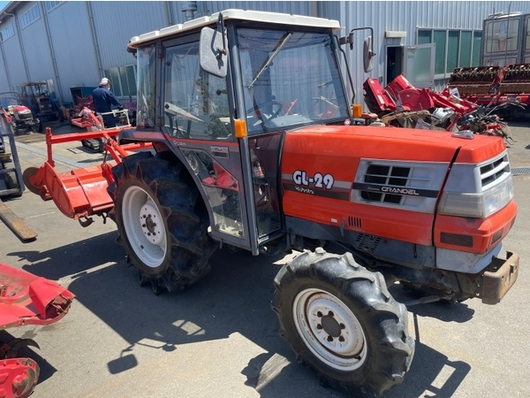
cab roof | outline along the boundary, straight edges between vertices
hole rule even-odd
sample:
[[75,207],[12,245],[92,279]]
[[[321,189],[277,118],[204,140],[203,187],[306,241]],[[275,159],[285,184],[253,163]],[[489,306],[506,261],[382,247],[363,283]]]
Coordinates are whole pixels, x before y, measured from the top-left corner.
[[217,22],[220,14],[223,15],[224,20],[235,20],[270,23],[278,25],[306,27],[315,27],[335,30],[341,28],[338,21],[322,18],[298,15],[259,11],[234,9],[228,9],[211,15],[197,18],[186,22],[182,24],[178,24],[132,37],[129,42],[128,48],[135,49],[140,45],[151,41],[191,30],[197,28],[210,25]]

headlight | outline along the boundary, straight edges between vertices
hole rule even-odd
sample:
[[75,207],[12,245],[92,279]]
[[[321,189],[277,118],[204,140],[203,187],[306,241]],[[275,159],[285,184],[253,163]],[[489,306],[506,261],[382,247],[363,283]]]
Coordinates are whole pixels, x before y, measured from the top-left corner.
[[481,193],[443,193],[438,209],[439,214],[467,217],[476,218],[485,218],[497,212],[509,203],[514,197],[512,176],[509,175],[504,181],[492,187]]

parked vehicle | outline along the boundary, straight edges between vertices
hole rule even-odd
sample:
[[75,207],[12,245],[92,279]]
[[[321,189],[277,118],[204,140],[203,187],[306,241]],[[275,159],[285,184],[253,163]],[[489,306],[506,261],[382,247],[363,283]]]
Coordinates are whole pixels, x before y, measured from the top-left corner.
[[[350,78],[341,74],[346,61],[340,45],[353,43],[354,30],[341,39],[339,21],[256,11],[228,10],[131,38],[127,48],[137,59],[138,82],[136,128],[119,132],[119,143],[106,131],[55,137],[47,128],[48,160],[41,168],[28,168],[24,174],[25,183],[45,200],[53,200],[62,213],[89,226],[94,215],[112,218],[117,224],[119,240],[127,253],[127,263],[137,268],[141,285],[149,285],[155,293],[180,291],[194,284],[210,271],[209,259],[218,247],[249,250],[253,255],[273,255],[294,250],[302,252],[290,263],[282,267],[276,277],[273,309],[278,315],[281,331],[295,352],[298,360],[312,367],[324,381],[338,388],[380,394],[402,381],[411,364],[416,344],[409,333],[406,306],[396,301],[387,287],[398,281],[429,296],[423,301],[480,299],[487,304],[497,304],[517,280],[520,256],[511,252],[504,254],[502,244],[516,217],[511,170],[503,138],[478,135],[465,138],[444,130],[419,133],[414,129],[356,125],[358,107],[350,103],[346,93]],[[106,159],[102,165],[60,174],[54,168],[52,148],[56,144],[98,132],[114,162]],[[374,53],[370,37],[364,41],[365,71],[370,71]],[[323,247],[330,241],[343,248],[343,254],[327,253]]]
[[34,112],[35,116],[48,121],[58,120],[63,121],[64,119],[64,115],[60,108],[58,101],[51,96],[47,81],[41,82],[25,82],[20,85],[21,91],[21,99],[26,106]]
[[0,92],[0,116],[4,125],[4,128],[9,129],[16,135],[27,133],[32,131],[36,132],[41,130],[41,125],[39,119],[35,118],[30,109],[26,106],[22,105],[19,95],[15,92]]

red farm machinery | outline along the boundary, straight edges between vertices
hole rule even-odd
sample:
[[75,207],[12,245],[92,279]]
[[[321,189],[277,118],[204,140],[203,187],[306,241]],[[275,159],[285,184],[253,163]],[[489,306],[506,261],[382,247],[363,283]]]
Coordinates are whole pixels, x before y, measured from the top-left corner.
[[[132,38],[126,49],[137,58],[138,82],[136,126],[54,137],[47,129],[48,159],[42,167],[24,171],[25,185],[45,200],[53,200],[62,213],[87,227],[96,215],[114,220],[129,263],[137,269],[141,284],[150,286],[154,293],[181,291],[197,282],[210,271],[209,259],[218,247],[247,250],[254,255],[275,255],[293,250],[301,252],[276,275],[273,308],[278,315],[280,329],[301,362],[306,363],[333,386],[350,391],[368,391],[377,395],[400,383],[410,367],[416,345],[408,330],[407,306],[395,300],[387,287],[396,283],[423,293],[426,301],[446,300],[453,302],[476,298],[487,304],[498,304],[518,278],[519,255],[503,249],[502,241],[509,232],[517,215],[510,165],[504,138],[439,130],[418,133],[415,129],[356,124],[347,90],[350,79],[342,75],[340,65],[346,61],[342,44],[353,44],[353,31],[339,39],[339,21],[256,11],[228,10]],[[102,138],[105,149],[104,162],[98,166],[58,173],[54,167],[52,146],[66,141],[87,138]],[[365,69],[368,73],[374,52],[369,38],[365,42]],[[341,253],[327,252],[324,248],[329,241],[341,247]]]
[[[56,283],[41,277],[36,276],[25,271],[0,263],[0,331],[26,325],[48,325],[58,321],[66,315],[75,297],[70,291]],[[33,358],[20,356],[20,350],[30,346],[40,348],[34,340],[17,338],[7,341],[0,341],[0,396],[8,398],[25,398],[32,394],[37,383],[39,375],[39,366]]]

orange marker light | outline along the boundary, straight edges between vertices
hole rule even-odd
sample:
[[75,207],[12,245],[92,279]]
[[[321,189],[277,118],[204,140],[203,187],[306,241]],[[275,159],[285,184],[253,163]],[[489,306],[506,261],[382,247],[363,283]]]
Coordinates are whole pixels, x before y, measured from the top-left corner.
[[353,117],[356,118],[361,118],[362,114],[362,105],[360,104],[354,104],[352,105],[353,113]]
[[243,120],[236,119],[235,121],[234,119],[234,126],[235,134],[234,134],[236,138],[243,138],[247,136],[247,131],[246,122]]

